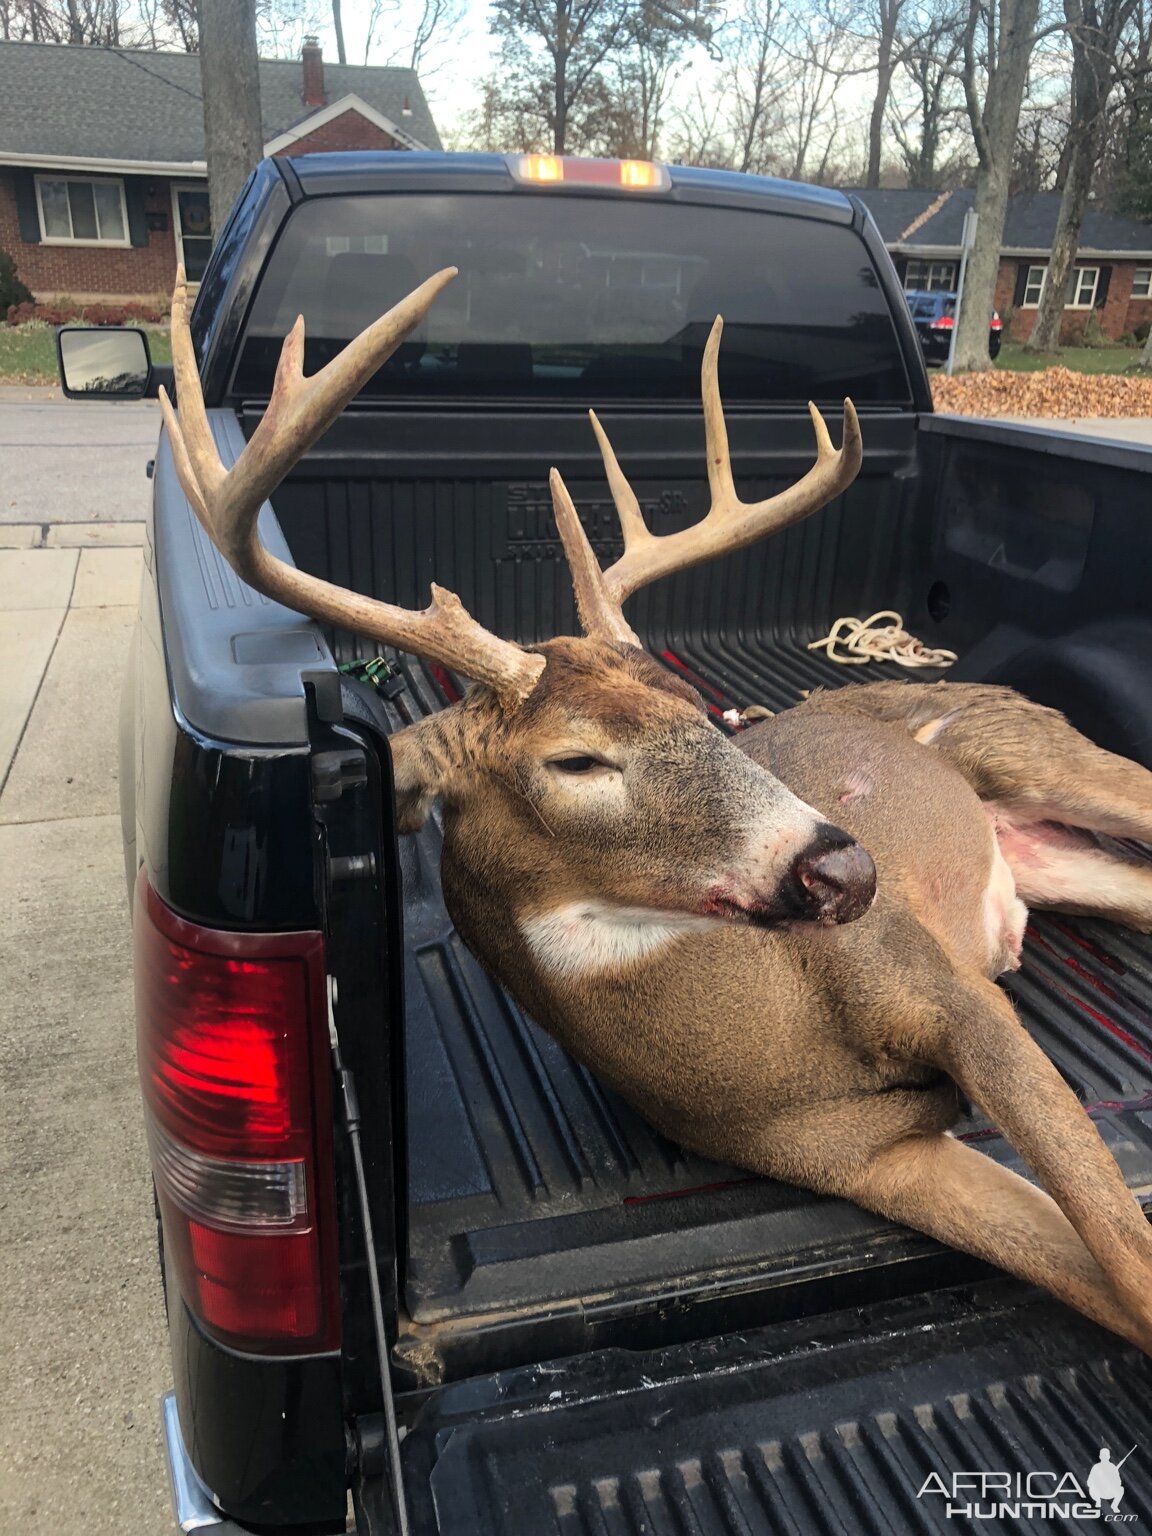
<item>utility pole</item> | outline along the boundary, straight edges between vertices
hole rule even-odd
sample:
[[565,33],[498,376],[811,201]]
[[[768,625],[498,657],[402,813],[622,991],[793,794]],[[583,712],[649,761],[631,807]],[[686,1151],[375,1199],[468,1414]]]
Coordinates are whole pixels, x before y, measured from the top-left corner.
[[218,237],[251,171],[263,156],[255,12],[255,0],[198,0],[201,78],[210,205],[213,234]]

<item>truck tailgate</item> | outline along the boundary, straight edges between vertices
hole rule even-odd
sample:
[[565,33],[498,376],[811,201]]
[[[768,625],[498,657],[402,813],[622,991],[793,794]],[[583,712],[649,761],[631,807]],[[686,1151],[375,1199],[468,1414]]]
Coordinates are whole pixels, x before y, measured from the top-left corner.
[[618,1351],[514,1371],[445,1390],[430,1403],[403,1444],[414,1532],[456,1536],[579,1536],[684,1536],[767,1536],[780,1532],[848,1536],[987,1530],[1027,1532],[1091,1529],[1102,1512],[1087,1494],[1089,1474],[1105,1446],[1116,1463],[1135,1446],[1122,1471],[1121,1519],[1152,1519],[1152,1361],[1044,1298],[1025,1299],[1008,1283],[994,1282],[931,1304],[921,1300],[822,1318],[818,1329],[795,1324],[644,1356]]

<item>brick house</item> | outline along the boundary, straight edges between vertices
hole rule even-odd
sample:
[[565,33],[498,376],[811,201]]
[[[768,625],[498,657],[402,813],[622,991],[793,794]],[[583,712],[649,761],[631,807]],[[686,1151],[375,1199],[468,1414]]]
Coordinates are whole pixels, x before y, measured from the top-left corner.
[[[1095,316],[1102,336],[1115,340],[1152,322],[1152,224],[1090,208],[1086,213],[1061,328],[1061,342],[1082,342],[1090,319]],[[947,193],[902,189],[858,189],[857,194],[874,216],[906,290],[954,290],[959,269],[961,232],[965,212],[973,205],[974,193],[967,189]],[[1021,194],[1010,198],[1000,261],[995,303],[1014,340],[1026,340],[1031,333],[1042,291],[1061,198],[1054,193]]]
[[[148,298],[170,294],[179,253],[192,280],[200,276],[211,247],[199,63],[194,55],[0,41],[0,247],[12,256],[19,275],[39,300],[70,298],[83,302]],[[306,41],[300,59],[260,61],[261,104],[266,154],[293,155],[343,149],[408,150],[442,147],[418,79],[410,69],[331,64],[312,39]]]

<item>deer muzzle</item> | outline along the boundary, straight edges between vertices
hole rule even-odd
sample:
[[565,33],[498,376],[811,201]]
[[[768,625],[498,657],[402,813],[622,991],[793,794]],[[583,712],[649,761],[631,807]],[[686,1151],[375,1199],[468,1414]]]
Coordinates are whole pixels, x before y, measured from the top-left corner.
[[855,921],[868,910],[876,894],[876,867],[870,854],[845,832],[829,823],[819,827],[811,843],[796,857],[781,887],[781,905],[792,908],[788,916],[828,926]]

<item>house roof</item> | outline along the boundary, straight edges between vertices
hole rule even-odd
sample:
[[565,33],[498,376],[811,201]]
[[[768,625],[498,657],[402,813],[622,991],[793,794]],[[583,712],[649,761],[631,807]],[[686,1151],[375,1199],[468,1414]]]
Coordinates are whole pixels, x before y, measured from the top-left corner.
[[[31,157],[168,165],[202,164],[205,157],[199,56],[190,54],[0,41],[0,163],[9,155],[25,162]],[[410,147],[440,149],[440,140],[415,71],[389,66],[342,65],[324,60],[325,89],[329,105],[354,96],[390,125],[388,130]],[[301,60],[260,60],[259,73],[265,143],[271,143],[323,110],[303,104]]]
[[[873,215],[887,246],[911,254],[922,252],[959,253],[964,215],[974,204],[974,191],[962,188],[948,195],[932,190],[892,189],[852,189]],[[1052,249],[1061,195],[1055,192],[1017,194],[1009,199],[1002,249],[1007,252],[1044,254]],[[1152,224],[1128,216],[1109,213],[1089,207],[1084,214],[1079,250],[1116,256],[1146,256],[1152,254]],[[930,213],[933,204],[939,200],[940,206]]]

